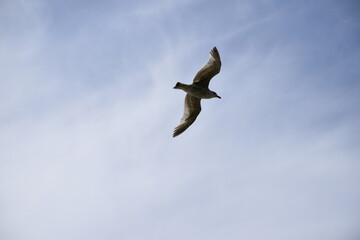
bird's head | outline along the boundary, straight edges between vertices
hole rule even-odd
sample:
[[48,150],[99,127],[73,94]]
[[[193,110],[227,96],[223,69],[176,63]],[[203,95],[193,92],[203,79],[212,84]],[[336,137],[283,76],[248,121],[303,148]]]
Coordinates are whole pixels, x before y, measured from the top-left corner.
[[217,95],[217,93],[212,91],[213,98],[214,97],[221,99],[221,97]]

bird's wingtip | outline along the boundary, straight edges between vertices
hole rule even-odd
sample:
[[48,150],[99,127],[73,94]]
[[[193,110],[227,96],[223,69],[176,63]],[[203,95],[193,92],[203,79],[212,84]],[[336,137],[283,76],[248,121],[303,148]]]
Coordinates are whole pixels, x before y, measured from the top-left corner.
[[175,131],[174,131],[172,136],[173,138],[177,137],[180,133],[179,133]]
[[210,52],[211,56],[215,57],[215,56],[219,58],[220,58],[220,55],[218,50],[216,46],[214,46],[212,50]]

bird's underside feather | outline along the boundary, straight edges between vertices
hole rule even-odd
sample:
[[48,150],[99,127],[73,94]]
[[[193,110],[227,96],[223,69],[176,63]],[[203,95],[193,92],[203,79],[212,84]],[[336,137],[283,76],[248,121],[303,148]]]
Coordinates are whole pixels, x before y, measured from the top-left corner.
[[193,83],[200,86],[208,88],[209,83],[212,78],[217,74],[220,72],[221,66],[221,61],[219,53],[216,47],[215,47],[211,50],[210,55],[210,57],[208,61],[199,71],[194,78]]
[[185,98],[184,108],[184,112],[180,123],[174,130],[173,137],[175,137],[181,134],[182,133],[195,121],[201,110],[201,105],[200,103],[201,99],[192,96],[188,94],[187,94]]

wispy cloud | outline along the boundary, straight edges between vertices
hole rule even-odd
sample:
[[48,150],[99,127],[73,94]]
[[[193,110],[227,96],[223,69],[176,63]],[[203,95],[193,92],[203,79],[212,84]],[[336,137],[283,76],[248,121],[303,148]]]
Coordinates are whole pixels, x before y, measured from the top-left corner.
[[[200,239],[238,239],[242,238],[263,239],[355,239],[358,235],[360,193],[357,186],[360,167],[358,163],[359,149],[359,91],[357,63],[360,57],[357,38],[358,25],[350,3],[321,1],[315,3],[300,0],[292,3],[253,1],[231,1],[224,3],[212,1],[186,1],[124,2],[118,3],[91,1],[86,4],[77,2],[23,1],[3,1],[0,13],[0,47],[1,57],[0,122],[0,232],[3,239],[118,239]],[[208,59],[208,51],[215,45],[219,48],[223,64],[221,72],[209,85],[222,96],[221,100],[203,100],[203,109],[197,121],[179,138],[171,139],[172,130],[180,120],[183,109],[184,93],[171,88],[178,81],[190,83],[196,72]]]

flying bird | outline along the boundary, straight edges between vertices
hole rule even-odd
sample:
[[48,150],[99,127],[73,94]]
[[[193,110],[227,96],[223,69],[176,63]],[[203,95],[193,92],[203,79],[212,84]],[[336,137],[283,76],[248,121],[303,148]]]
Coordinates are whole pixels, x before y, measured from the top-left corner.
[[173,136],[174,138],[182,133],[195,121],[201,110],[201,99],[222,98],[208,88],[210,80],[216,75],[220,72],[221,66],[221,62],[219,52],[215,46],[210,52],[210,57],[208,61],[198,72],[193,79],[193,83],[189,85],[177,82],[174,89],[181,89],[187,93],[185,98],[184,111],[180,124],[174,129]]

